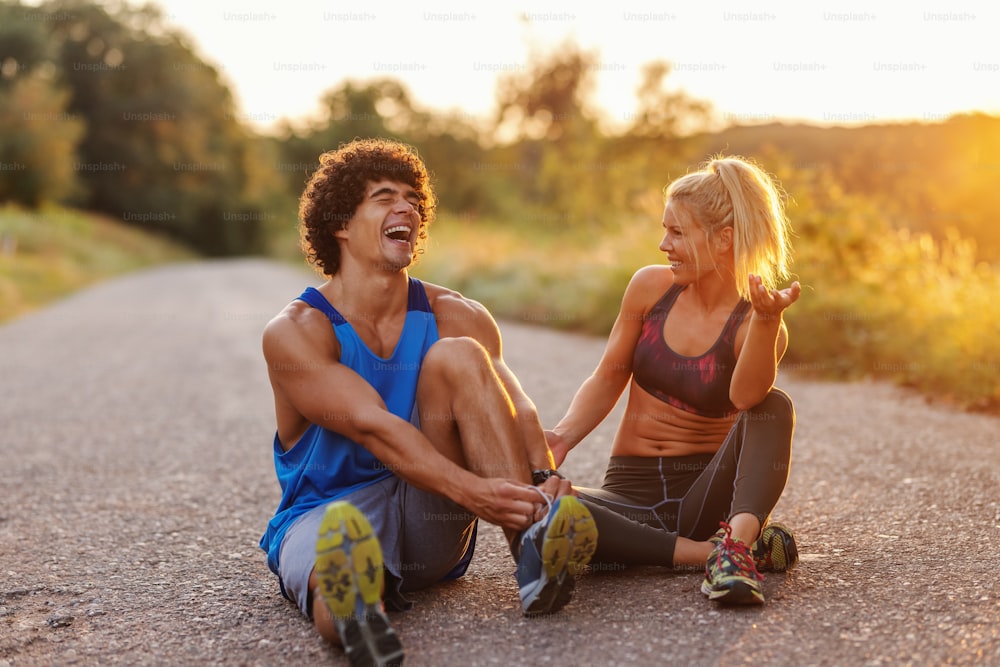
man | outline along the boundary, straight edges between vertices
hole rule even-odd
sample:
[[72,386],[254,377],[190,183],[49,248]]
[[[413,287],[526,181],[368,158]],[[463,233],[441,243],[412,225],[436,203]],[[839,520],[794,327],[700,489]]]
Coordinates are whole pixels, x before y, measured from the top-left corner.
[[523,612],[530,616],[557,611],[570,600],[576,574],[586,565],[596,548],[597,532],[592,515],[576,498],[570,484],[557,474],[535,408],[503,361],[498,326],[485,308],[453,291],[408,277],[437,204],[425,167],[412,147],[380,139],[357,140],[323,155],[300,200],[301,238],[309,259],[327,278],[321,286],[308,289],[265,326],[262,346],[274,395],[277,426],[273,454],[283,497],[260,542],[283,591],[313,621],[322,638],[343,646],[352,664],[400,664],[403,650],[383,610],[408,606],[400,593],[463,574],[471,558],[478,517],[503,528],[515,559]]

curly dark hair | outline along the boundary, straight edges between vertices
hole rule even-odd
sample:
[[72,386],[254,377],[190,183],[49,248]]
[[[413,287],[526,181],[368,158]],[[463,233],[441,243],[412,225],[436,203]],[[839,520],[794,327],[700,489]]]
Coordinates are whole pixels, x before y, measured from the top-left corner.
[[320,166],[310,177],[299,201],[300,243],[308,262],[325,275],[332,276],[340,269],[341,250],[334,232],[345,227],[362,201],[369,183],[386,179],[404,183],[414,188],[419,198],[418,209],[420,221],[413,259],[422,252],[428,229],[434,217],[436,200],[427,169],[413,146],[382,138],[359,139],[340,145],[337,150],[324,153],[319,158]]

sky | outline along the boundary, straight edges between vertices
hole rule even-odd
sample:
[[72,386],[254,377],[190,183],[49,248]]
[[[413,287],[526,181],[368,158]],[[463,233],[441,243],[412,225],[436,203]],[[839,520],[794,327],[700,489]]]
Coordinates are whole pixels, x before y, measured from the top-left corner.
[[626,124],[636,107],[636,92],[643,64],[662,59],[674,67],[665,84],[711,104],[717,119],[725,123],[804,122],[825,125],[851,125],[906,120],[933,122],[971,109],[1000,115],[1000,51],[994,39],[1000,20],[1000,4],[988,0],[897,3],[892,1],[746,2],[719,0],[680,3],[616,0],[584,8],[582,0],[535,2],[388,2],[373,3],[302,0],[156,0],[170,24],[192,36],[197,52],[220,69],[236,95],[239,116],[262,131],[273,130],[280,118],[299,120],[317,113],[320,96],[348,78],[357,81],[389,76],[404,83],[419,108],[458,111],[472,119],[486,119],[494,109],[497,77],[525,71],[533,54],[548,53],[571,40],[581,49],[597,51],[595,103],[611,126]]

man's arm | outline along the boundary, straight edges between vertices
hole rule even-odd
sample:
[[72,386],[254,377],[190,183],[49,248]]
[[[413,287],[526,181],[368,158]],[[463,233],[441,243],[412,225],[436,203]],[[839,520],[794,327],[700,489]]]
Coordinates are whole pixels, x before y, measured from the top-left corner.
[[338,361],[335,343],[326,318],[307,312],[294,317],[283,314],[270,323],[264,331],[263,348],[274,390],[307,421],[344,435],[368,450],[395,473],[417,488],[445,496],[489,522],[508,528],[520,529],[525,527],[525,517],[532,515],[537,495],[522,486],[504,480],[480,477],[462,468],[440,453],[415,426],[389,412],[377,392],[358,374]]

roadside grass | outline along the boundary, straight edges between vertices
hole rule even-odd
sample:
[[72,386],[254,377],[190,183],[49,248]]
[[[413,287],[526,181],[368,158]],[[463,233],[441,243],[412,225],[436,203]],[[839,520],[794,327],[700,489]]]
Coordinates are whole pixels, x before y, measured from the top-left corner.
[[146,266],[195,259],[197,255],[177,244],[163,238],[101,216],[60,207],[47,207],[33,212],[11,205],[0,206],[0,322],[5,322],[52,302],[95,282]]

